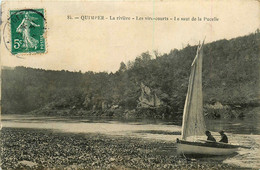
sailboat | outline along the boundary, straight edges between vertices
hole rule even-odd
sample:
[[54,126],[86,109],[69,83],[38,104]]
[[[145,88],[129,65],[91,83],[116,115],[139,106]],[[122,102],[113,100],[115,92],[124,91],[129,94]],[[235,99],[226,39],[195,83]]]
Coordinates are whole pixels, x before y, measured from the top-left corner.
[[188,91],[186,97],[184,109],[183,113],[182,132],[181,140],[177,139],[177,144],[176,142],[177,150],[177,154],[188,154],[197,155],[195,154],[204,155],[226,155],[234,153],[238,150],[239,146],[219,142],[215,142],[203,140],[198,140],[200,136],[205,135],[206,126],[205,123],[203,111],[203,107],[202,84],[202,70],[203,50],[204,40],[202,44],[198,46],[196,55],[192,63],[191,68],[191,72],[189,80]]

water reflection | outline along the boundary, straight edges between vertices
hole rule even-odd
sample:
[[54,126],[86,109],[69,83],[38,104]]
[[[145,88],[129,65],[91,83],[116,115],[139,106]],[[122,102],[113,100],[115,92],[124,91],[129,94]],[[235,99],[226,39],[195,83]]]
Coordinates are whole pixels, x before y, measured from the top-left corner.
[[[55,123],[58,125],[52,127],[56,127],[65,123],[84,124],[94,124],[98,123],[109,124],[124,124],[128,125],[132,124],[137,125],[160,125],[164,126],[168,125],[172,125],[176,126],[177,125],[181,126],[181,119],[170,119],[166,120],[150,119],[128,119],[116,118],[104,117],[100,118],[94,117],[89,117],[82,119],[82,117],[51,117],[39,116],[17,115],[2,115],[2,124],[8,124],[8,126],[12,126],[12,121],[14,126],[18,123],[26,123],[26,127],[30,128],[30,126],[36,123],[46,124],[50,124]],[[254,116],[241,119],[206,119],[206,125],[208,130],[217,132],[223,130],[229,133],[238,134],[251,134],[260,135],[260,128],[259,124],[260,118],[260,114],[255,114]],[[44,127],[46,126],[41,126]]]
[[217,131],[223,130],[230,133],[239,134],[249,134],[260,135],[260,127],[259,125],[260,117],[259,115],[257,116],[248,118],[240,119],[218,119],[212,120],[210,119],[206,120],[206,125],[209,130],[219,132]]

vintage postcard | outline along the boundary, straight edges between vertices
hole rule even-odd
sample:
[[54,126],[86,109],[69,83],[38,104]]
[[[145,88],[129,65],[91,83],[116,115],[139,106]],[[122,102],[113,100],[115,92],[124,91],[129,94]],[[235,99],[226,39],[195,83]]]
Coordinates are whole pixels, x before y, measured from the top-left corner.
[[258,169],[260,165],[260,86],[259,82],[260,58],[259,48],[260,42],[260,2],[255,0],[203,0],[193,1],[145,0],[141,1],[127,0],[87,1],[3,0],[1,4],[1,44],[0,48],[1,66],[1,142],[0,169],[211,169]]

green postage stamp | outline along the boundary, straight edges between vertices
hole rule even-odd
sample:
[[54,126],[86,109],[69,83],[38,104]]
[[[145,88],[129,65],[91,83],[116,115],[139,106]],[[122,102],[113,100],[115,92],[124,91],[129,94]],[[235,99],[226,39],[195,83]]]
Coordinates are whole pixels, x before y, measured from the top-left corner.
[[46,49],[46,44],[44,33],[45,35],[45,28],[44,9],[26,9],[22,10],[10,10],[10,16],[11,38],[11,53],[13,54],[24,53],[22,54],[37,53],[45,53]]

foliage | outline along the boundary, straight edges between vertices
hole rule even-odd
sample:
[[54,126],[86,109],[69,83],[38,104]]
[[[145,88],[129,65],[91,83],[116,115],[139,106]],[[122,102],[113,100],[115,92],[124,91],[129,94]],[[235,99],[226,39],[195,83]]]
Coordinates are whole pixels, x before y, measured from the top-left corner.
[[[184,105],[190,71],[190,66],[196,53],[197,46],[188,46],[181,50],[174,49],[168,54],[160,54],[155,50],[156,59],[153,59],[152,55],[148,52],[143,53],[134,60],[126,64],[121,62],[119,70],[114,73],[108,73],[104,72],[96,73],[90,71],[85,73],[78,72],[60,71],[54,71],[21,67],[12,68],[3,68],[2,73],[2,112],[12,114],[24,113],[47,106],[51,108],[62,109],[82,109],[88,111],[109,109],[114,106],[118,106],[121,110],[129,110],[136,109],[141,91],[140,86],[141,82],[150,87],[164,103],[163,110],[164,114],[171,115],[175,113],[181,113]],[[221,40],[204,45],[203,74],[203,93],[205,103],[211,103],[218,102],[229,105],[250,104],[258,103],[259,79],[259,41],[260,33],[250,35],[229,40]]]

